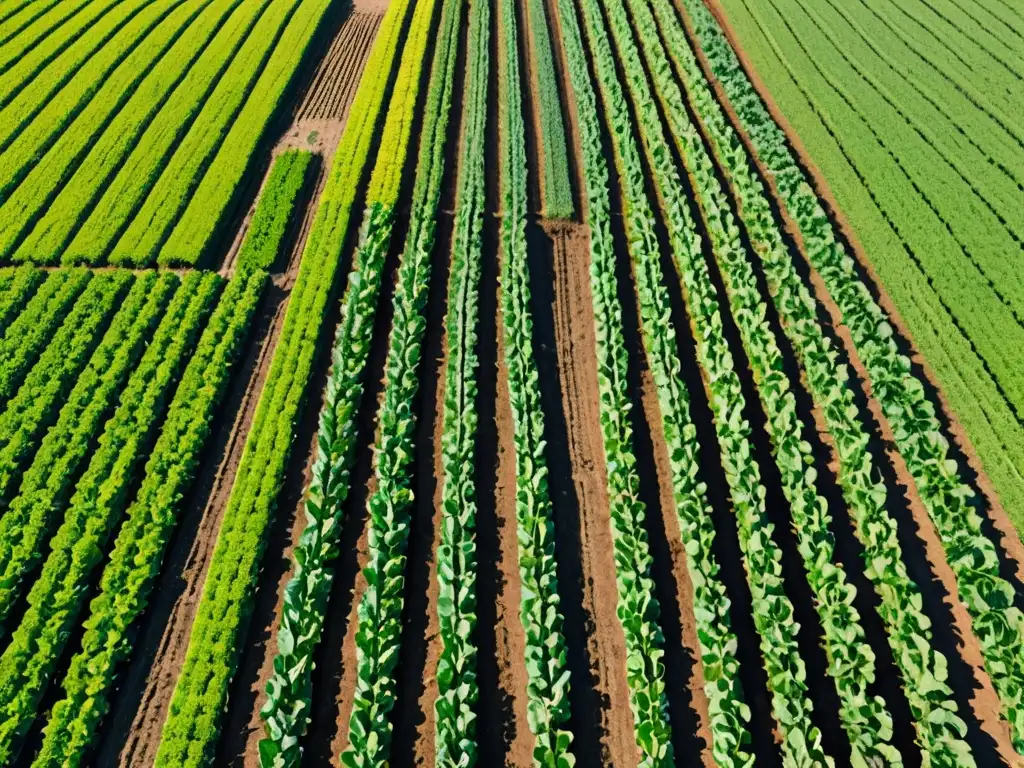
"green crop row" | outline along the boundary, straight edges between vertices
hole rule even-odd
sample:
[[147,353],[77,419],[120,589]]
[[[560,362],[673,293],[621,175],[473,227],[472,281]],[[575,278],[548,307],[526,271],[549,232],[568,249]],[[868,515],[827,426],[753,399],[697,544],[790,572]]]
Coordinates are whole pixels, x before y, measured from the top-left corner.
[[5,4],[0,12],[0,62],[6,62],[9,58],[7,44],[23,30],[44,14],[55,4],[58,0],[45,0],[33,4],[31,0],[12,0]]
[[[265,542],[265,536],[283,480],[296,422],[308,385],[316,344],[334,283],[351,208],[363,172],[407,13],[408,3],[394,3],[390,8],[367,64],[368,77],[362,81],[326,187],[303,256],[282,329],[226,509],[181,673],[178,680],[157,756],[158,766],[202,765],[215,746],[230,680],[237,664]],[[409,101],[402,95],[397,100],[401,107],[389,112],[384,134],[391,136],[392,153],[381,153],[381,163],[403,163],[415,98]],[[413,16],[417,45],[409,45],[402,65],[408,69],[422,61],[431,14],[425,10]],[[300,733],[307,715],[287,708],[285,718],[293,718],[288,743]],[[369,224],[380,204],[373,206],[360,240],[365,248],[368,228],[375,232],[368,242],[379,245],[380,232]],[[379,256],[381,265],[390,233],[390,208],[395,201],[393,196],[389,202],[385,242]],[[419,87],[419,78],[400,78],[402,90]],[[358,326],[363,320],[357,312],[350,321]],[[369,334],[372,322],[360,333]]]
[[[10,42],[0,43],[0,109],[10,102],[23,88],[34,80],[45,67],[84,35],[88,35],[93,27],[117,4],[115,0],[102,0],[98,2],[80,2],[73,4],[58,3],[56,9],[49,10],[31,22],[32,30],[24,29]],[[0,23],[0,41],[5,39],[10,28],[7,23]],[[92,41],[93,51],[100,41]],[[46,3],[34,3],[38,7],[43,7]]]
[[[197,20],[154,67],[122,109],[112,117],[66,182],[55,174],[45,174],[33,187],[30,195],[21,195],[26,183],[11,198],[10,205],[21,196],[22,208],[9,218],[11,230],[0,242],[0,255],[8,254],[13,261],[49,264],[77,261],[64,254],[66,246],[101,197],[124,191],[111,188],[115,176],[133,178],[133,184],[124,205],[135,206],[139,192],[146,191],[138,168],[126,161],[145,152],[155,164],[163,157],[146,138],[169,123],[176,132],[186,126],[214,80],[221,75],[264,7],[263,3],[241,3],[237,0],[217,0],[206,9]],[[183,98],[191,102],[192,109],[186,112],[177,108]],[[112,221],[105,224],[116,232],[118,224]],[[17,244],[22,233],[27,235]]]
[[51,425],[108,326],[112,322],[111,328],[121,334],[125,333],[139,311],[154,278],[141,279],[124,298],[133,281],[132,274],[121,271],[97,275],[88,284],[64,322],[49,342],[37,362],[28,373],[15,394],[0,414],[0,503],[8,500],[20,480],[26,461],[31,459],[40,438]]
[[559,81],[556,73],[551,36],[544,0],[529,0],[525,3],[532,56],[530,65],[534,72],[537,87],[538,119],[540,131],[537,137],[538,151],[543,163],[541,171],[542,193],[545,217],[559,219],[567,219],[573,217],[573,205],[567,149],[566,132],[559,95]]
[[39,287],[32,299],[28,301],[24,308],[10,324],[0,342],[0,405],[5,405],[14,394],[29,370],[48,343],[55,330],[63,321],[92,276],[85,270],[52,272]]
[[974,765],[964,737],[966,725],[956,714],[957,707],[946,679],[946,658],[932,646],[930,621],[921,609],[921,592],[908,575],[896,531],[896,523],[884,509],[888,490],[876,479],[872,459],[867,450],[868,432],[853,401],[849,373],[817,323],[815,303],[807,287],[801,282],[782,240],[780,224],[774,221],[769,202],[739,139],[706,82],[674,10],[666,0],[650,0],[676,69],[717,157],[726,170],[754,251],[760,258],[785,331],[797,353],[816,404],[820,406],[839,461],[838,477],[856,524],[855,531],[865,550],[866,575],[874,584],[880,600],[879,611],[887,627],[889,642],[904,678],[904,686],[917,727],[924,757],[933,764]]
[[[712,752],[719,766],[751,766],[754,758],[747,752],[749,708],[744,704],[735,651],[736,638],[730,628],[729,602],[711,546],[715,535],[706,488],[698,482],[698,446],[689,413],[689,395],[677,372],[680,368],[666,290],[663,285],[652,213],[644,191],[642,176],[625,169],[643,167],[638,147],[631,132],[614,133],[612,141],[618,171],[639,302],[643,340],[659,398],[661,421],[672,471],[672,490],[694,590],[693,598],[712,730]],[[571,4],[560,2],[563,37],[579,118],[592,253],[592,277],[600,283],[592,291],[606,303],[614,300],[614,249],[610,228],[610,205],[608,168],[603,157],[597,100],[590,81],[580,33]],[[628,119],[628,107],[618,82],[603,83],[602,94],[606,111],[612,120]],[[601,336],[621,347],[621,328],[613,335],[608,321]]]
[[308,151],[290,150],[283,153],[276,158],[248,228],[238,258],[238,270],[259,269],[270,270],[276,262],[294,210],[307,179],[307,174],[313,155]]
[[437,611],[441,644],[436,673],[438,692],[435,702],[435,765],[441,768],[466,768],[476,763],[477,752],[475,703],[478,698],[476,632],[476,489],[474,480],[477,430],[478,314],[485,198],[485,149],[487,138],[489,51],[491,36],[491,16],[489,0],[471,0],[470,8],[463,123],[445,330],[447,342],[441,444],[444,473],[441,488],[441,537],[436,556],[438,588]]
[[[316,460],[305,506],[307,523],[294,552],[294,571],[286,586],[273,675],[267,686],[268,697],[261,714],[266,723],[267,737],[259,744],[261,764],[268,766],[296,765],[300,757],[299,739],[307,728],[312,687],[312,658],[322,632],[332,576],[329,565],[336,555],[343,502],[349,490],[348,480],[355,449],[357,412],[362,396],[364,375],[381,284],[384,261],[389,248],[397,186],[388,200],[371,202],[366,211],[334,341],[332,366],[319,426]],[[400,154],[379,154],[374,173],[384,173],[383,166],[404,164],[415,98],[408,98],[408,89],[418,89],[420,80],[409,73],[422,62],[433,4],[392,3],[383,21],[352,106],[348,126],[335,157],[339,159],[325,190],[303,262],[310,258],[336,260],[344,237],[350,209],[385,95],[410,7],[415,7],[407,47],[399,65],[401,90],[396,90],[389,107],[383,133]],[[438,117],[425,120],[421,152],[432,151],[435,163],[442,159],[448,109],[441,110],[442,88],[429,93],[427,112]]]
[[521,586],[520,619],[524,630],[528,725],[535,738],[533,754],[535,764],[557,768],[569,768],[576,764],[571,749],[572,733],[566,729],[570,714],[569,679],[566,644],[562,629],[564,618],[560,610],[554,540],[554,512],[549,491],[539,379],[533,347],[533,320],[530,308],[529,276],[525,230],[528,204],[526,134],[522,110],[523,87],[519,68],[516,11],[514,0],[501,0],[499,5],[498,84],[502,215],[499,282],[501,313],[501,336],[507,368],[516,462],[516,509],[519,571]]
[[[651,10],[643,0],[629,0],[656,96],[664,108],[669,128],[691,179],[733,314],[755,381],[783,490],[790,507],[792,522],[824,634],[823,641],[829,663],[828,672],[836,682],[840,704],[840,719],[848,735],[855,760],[902,765],[900,755],[892,745],[892,718],[882,698],[867,693],[875,678],[875,659],[853,602],[856,592],[840,563],[836,562],[832,518],[826,502],[816,490],[811,446],[802,439],[802,426],[796,414],[796,403],[776,340],[765,318],[766,309],[740,240],[740,232],[699,133],[689,120],[683,95],[676,83]],[[625,43],[626,72],[643,72],[636,48],[628,37],[628,29],[619,36]],[[621,0],[605,0],[612,7],[610,19],[625,21]],[[641,99],[651,99],[650,87],[636,88],[633,92]],[[706,271],[696,270],[699,279],[708,279]]]
[[290,85],[327,10],[329,0],[307,0],[296,6],[293,0],[288,22],[272,50],[265,50],[267,65],[249,92],[244,107],[233,119],[216,155],[163,246],[158,260],[161,265],[182,264],[195,266],[199,263],[225,218],[251,157]]
[[[64,514],[64,521],[48,545],[49,553],[27,599],[28,605],[0,660],[0,761],[9,762],[18,754],[21,741],[37,714],[38,706],[73,629],[88,592],[82,587],[103,559],[108,540],[121,519],[139,467],[149,450],[175,386],[214,302],[222,280],[215,274],[195,273],[185,281],[120,398],[120,404],[106,424],[88,466],[80,479]],[[0,615],[6,620],[35,563],[43,557],[40,546],[27,553],[24,539],[13,557],[5,558],[0,590]]]
[[83,765],[100,721],[108,710],[118,667],[131,657],[133,625],[144,611],[184,497],[196,475],[201,453],[210,433],[211,426],[266,284],[266,273],[254,270],[236,274],[226,287],[186,367],[145,468],[141,486],[125,516],[103,574],[98,595],[91,601],[81,648],[72,659],[63,684],[63,694],[54,707],[45,730],[42,748],[32,764],[34,768],[51,768]]
[[914,480],[923,503],[936,528],[957,581],[959,596],[971,615],[974,631],[980,642],[985,664],[1003,706],[1003,715],[1009,723],[1015,748],[1024,755],[1024,615],[1014,606],[1015,588],[999,575],[999,560],[994,545],[982,533],[980,516],[972,505],[974,493],[963,481],[957,462],[948,456],[948,445],[924,386],[912,370],[910,360],[899,353],[888,320],[860,278],[787,145],[784,132],[773,121],[741,67],[717,23],[704,6],[687,2],[686,6],[713,71],[722,84],[760,158],[773,173],[782,204],[799,227],[808,257],[843,315],[844,324],[849,327],[857,353],[867,368],[873,391],[894,431],[896,444]]
[[225,60],[216,55],[207,67],[192,68],[186,87],[179,87],[164,108],[164,115],[146,133],[95,204],[62,257],[63,263],[98,262],[107,257],[116,264],[150,265],[203,176],[269,57],[296,4],[290,0],[252,4],[255,14]]
[[0,158],[0,212],[5,218],[17,216],[19,209],[32,199],[35,183],[62,179],[76,167],[78,159],[88,150],[113,116],[127,103],[139,84],[199,15],[214,0],[172,0],[172,9],[164,8],[159,1],[150,6],[158,14],[140,12],[115,40],[127,46],[127,51],[116,45],[91,58],[70,84],[66,85],[24,128],[12,131],[12,136],[0,143],[4,148]]
[[115,505],[120,502],[113,496],[97,495],[99,491],[124,493],[125,489],[121,484],[128,481],[139,446],[145,442],[151,424],[141,418],[147,415],[159,416],[162,393],[173,383],[178,371],[178,349],[187,354],[197,332],[195,325],[201,323],[219,287],[220,277],[195,273],[195,277],[189,276],[169,307],[161,324],[118,399],[118,408],[104,426],[99,449],[91,450],[89,465],[76,485],[76,475],[69,473],[44,480],[42,487],[24,484],[0,522],[5,534],[0,545],[0,635],[14,605],[39,561],[46,555],[42,542],[63,508],[63,503],[74,487],[69,509],[85,509],[93,505]]
[[0,297],[0,339],[9,326],[20,314],[46,276],[46,272],[27,266],[15,268],[6,268],[10,275],[10,279]]
[[[341,756],[341,764],[350,768],[388,764],[392,728],[389,717],[396,696],[394,671],[400,656],[406,556],[413,494],[410,485],[414,451],[415,413],[423,339],[426,329],[425,309],[431,278],[431,264],[445,164],[445,148],[464,0],[444,0],[431,66],[425,123],[429,130],[436,125],[433,143],[421,141],[408,232],[398,268],[393,303],[393,318],[385,364],[383,400],[378,411],[378,435],[374,449],[376,485],[367,503],[368,562],[362,571],[367,584],[358,606],[356,681],[349,731],[349,745]],[[423,15],[424,28],[410,30],[410,39],[418,41],[430,17]],[[468,78],[476,77],[471,67]]]
[[[765,491],[750,445],[751,426],[742,416],[745,400],[722,327],[718,303],[703,260],[700,239],[689,216],[679,177],[665,143],[655,105],[650,95],[634,94],[646,152],[659,194],[665,204],[668,228],[675,263],[690,313],[691,332],[697,343],[698,359],[707,374],[711,406],[738,527],[745,568],[753,598],[752,613],[758,631],[775,714],[787,759],[795,764],[832,764],[820,747],[821,734],[811,720],[811,703],[806,693],[805,668],[798,650],[792,604],[785,593],[781,576],[781,552],[773,540],[773,526],[768,520],[764,505]],[[603,86],[615,81],[615,62],[595,0],[583,3],[598,81]],[[611,118],[611,134],[632,132],[628,110],[619,109]],[[646,90],[642,67],[631,72],[626,64],[631,89]],[[623,171],[642,180],[643,167],[637,164]]]

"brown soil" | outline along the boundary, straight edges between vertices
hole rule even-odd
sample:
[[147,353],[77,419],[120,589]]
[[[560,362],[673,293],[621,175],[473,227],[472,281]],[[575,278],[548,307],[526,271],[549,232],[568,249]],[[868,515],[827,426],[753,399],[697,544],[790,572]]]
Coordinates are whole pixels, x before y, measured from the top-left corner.
[[592,630],[589,635],[589,654],[597,688],[607,705],[600,714],[605,764],[617,766],[637,765],[639,758],[625,672],[626,644],[616,612],[617,590],[602,433],[600,429],[596,344],[590,283],[589,231],[584,227],[562,226],[550,233],[553,244],[555,338],[573,479],[579,511],[584,583],[584,610]]
[[[954,442],[976,476],[975,485],[985,498],[988,516],[1002,538],[1001,545],[1016,571],[1018,580],[1024,581],[1024,544],[1009,518],[969,438],[943,394],[938,379],[923,356],[913,348],[912,338],[895,305],[885,290],[853,228],[846,218],[824,176],[818,168],[796,132],[773,100],[769,90],[744,52],[719,0],[703,0],[716,18],[748,77],[777,125],[782,129],[806,174],[809,182],[836,226],[859,270],[870,282],[869,287],[889,321],[911,349],[912,360],[925,379],[933,399],[940,410],[942,419]],[[750,139],[699,45],[693,45],[694,50],[706,76],[739,136],[757,165],[761,177],[777,200],[781,200],[772,175],[762,164]],[[810,265],[798,225],[780,204],[778,209],[787,231]],[[678,1],[676,6],[691,41],[697,40],[690,19]],[[818,291],[819,300],[825,300],[828,291]]]
[[382,19],[382,14],[374,12],[361,12],[356,10],[345,20],[316,71],[313,80],[296,112],[295,118],[297,122],[321,120],[343,120],[354,95],[374,38]]

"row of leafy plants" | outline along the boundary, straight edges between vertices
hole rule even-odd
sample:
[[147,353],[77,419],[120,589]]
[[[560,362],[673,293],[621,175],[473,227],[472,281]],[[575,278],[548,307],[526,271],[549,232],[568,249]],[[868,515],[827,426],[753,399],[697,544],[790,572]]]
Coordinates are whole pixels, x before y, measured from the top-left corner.
[[[227,505],[183,665],[173,694],[171,710],[165,723],[157,757],[157,765],[176,766],[205,764],[215,747],[230,682],[236,670],[269,525],[284,478],[295,425],[303,403],[328,302],[333,291],[352,204],[365,167],[409,5],[398,2],[390,7],[367,65],[368,77],[361,84],[307,243],[268,374]],[[404,150],[411,121],[411,105],[392,120],[397,138],[389,141],[388,163]],[[418,85],[419,79],[406,78],[396,93]]]
[[[51,67],[32,80],[33,88],[24,88],[19,92],[12,90],[10,100],[0,100],[0,152],[5,152],[41,114],[43,120],[22,144],[29,150],[65,128],[100,86],[110,70],[123,60],[133,46],[158,24],[182,0],[159,0],[151,4],[143,0],[126,0],[92,26],[89,35],[70,47],[55,59]],[[94,39],[102,44],[91,44]]]
[[25,50],[32,47],[69,16],[73,19],[85,4],[82,0],[73,0],[67,4],[66,16],[53,7],[57,3],[47,2],[40,3],[37,7],[21,8],[21,2],[13,2],[0,13],[0,71],[4,71],[20,59]]
[[289,150],[277,156],[245,235],[245,239],[238,256],[238,270],[260,269],[269,271],[278,259],[283,242],[301,193],[307,182],[307,175],[313,155],[309,151]]
[[[433,2],[413,3],[391,4],[380,29],[350,112],[347,129],[336,154],[338,163],[326,188],[306,256],[332,257],[324,246],[333,239],[341,244],[358,180],[362,174],[407,21],[409,28],[381,138],[382,146],[370,182],[368,203],[341,308],[341,321],[334,335],[332,363],[319,423],[316,458],[304,508],[306,524],[293,554],[293,572],[285,589],[273,676],[267,685],[267,700],[261,712],[267,735],[260,743],[260,759],[263,766],[297,765],[301,757],[300,741],[309,723],[312,692],[313,657],[323,629],[332,580],[331,563],[336,556],[343,504],[348,492],[357,432],[357,412],[361,402],[374,322],[399,189],[394,170],[406,162],[412,121],[419,91],[421,70],[434,8]],[[443,88],[429,93],[427,111],[437,116],[424,122],[424,136],[436,139],[445,135],[447,109],[441,110]],[[425,141],[435,160],[443,154],[443,141]]]
[[447,359],[444,371],[441,453],[444,474],[441,483],[441,533],[436,558],[438,588],[437,611],[441,644],[436,673],[438,692],[435,702],[435,764],[444,768],[475,765],[477,756],[475,703],[478,699],[476,629],[477,621],[476,560],[476,488],[474,480],[478,418],[476,409],[478,362],[477,358],[479,289],[483,259],[482,236],[485,202],[485,149],[487,137],[489,58],[491,35],[490,3],[485,0],[470,0],[466,78],[459,169],[445,326]]
[[10,267],[4,268],[5,275],[4,286],[0,295],[0,339],[12,321],[17,318],[46,276],[45,272],[31,267],[25,266],[16,268]]
[[[408,231],[397,270],[392,321],[385,364],[383,398],[377,414],[378,435],[374,447],[375,486],[367,502],[367,536],[368,562],[362,572],[367,586],[358,604],[356,636],[356,683],[349,725],[349,745],[341,756],[341,764],[348,767],[381,765],[389,762],[392,727],[389,716],[396,697],[395,669],[400,659],[406,559],[412,501],[411,475],[415,452],[414,439],[422,346],[426,328],[425,308],[431,280],[431,264],[445,163],[445,148],[454,81],[464,0],[444,0],[433,53],[424,120],[433,143],[421,141]],[[477,77],[472,58],[467,63],[469,81]],[[463,109],[477,106],[468,100]]]
[[501,310],[500,337],[506,361],[515,450],[517,549],[521,595],[519,614],[525,637],[525,664],[527,675],[527,724],[534,737],[533,757],[535,764],[567,768],[576,764],[571,748],[572,734],[567,728],[570,712],[570,677],[558,587],[552,502],[549,488],[539,378],[533,346],[533,324],[526,239],[526,221],[528,206],[526,131],[522,108],[523,88],[518,55],[519,37],[514,0],[499,0],[498,51],[499,148],[501,209],[499,296]]
[[27,596],[27,606],[0,659],[0,759],[9,763],[18,753],[22,740],[35,717],[40,702],[89,592],[84,588],[104,558],[109,539],[121,521],[140,467],[150,450],[182,372],[216,300],[222,281],[215,273],[194,273],[194,277],[186,278],[121,395],[118,406],[106,424],[63,515],[63,521],[46,548],[37,545],[28,552],[24,538],[10,559],[5,559],[0,584],[0,613],[6,630],[13,606],[42,560],[41,569]]
[[873,392],[893,430],[897,446],[915,482],[922,501],[936,529],[956,578],[959,597],[971,615],[974,632],[979,639],[986,669],[1002,702],[1002,714],[1009,724],[1015,749],[1024,755],[1024,616],[1015,605],[1015,588],[1000,575],[998,554],[992,541],[983,534],[975,494],[965,482],[957,462],[949,456],[949,446],[923,382],[915,375],[909,359],[899,351],[892,326],[862,281],[792,153],[785,136],[760,99],[715,19],[701,3],[684,3],[714,76],[721,82],[754,149],[771,174],[782,204],[799,228],[804,251],[843,315],[843,322],[850,330],[856,352],[867,368]]
[[85,765],[90,749],[114,693],[117,671],[131,658],[134,626],[144,611],[162,563],[163,554],[177,522],[185,496],[197,474],[201,453],[210,435],[212,424],[223,398],[268,278],[262,270],[247,270],[236,274],[225,288],[182,375],[145,468],[140,488],[129,506],[100,579],[98,594],[90,602],[80,648],[73,657],[44,731],[42,747],[32,763],[34,768]]
[[[745,400],[723,329],[719,307],[703,258],[700,238],[689,215],[679,176],[667,147],[653,98],[647,92],[642,68],[629,71],[628,61],[624,66],[635,100],[645,152],[664,208],[676,268],[688,306],[692,334],[696,341],[699,362],[707,375],[709,395],[722,460],[737,521],[746,574],[753,598],[752,611],[773,701],[773,708],[787,760],[797,764],[832,764],[821,748],[821,735],[811,718],[812,704],[807,694],[806,669],[796,642],[797,625],[782,580],[781,551],[773,539],[774,528],[765,511],[765,491],[750,445],[751,426],[742,416]],[[616,62],[595,0],[583,4],[598,82],[603,85],[611,81]],[[633,132],[629,111],[619,109],[612,119],[611,134]],[[643,179],[643,165],[636,165],[623,170]]]
[[[706,488],[698,479],[698,444],[689,412],[689,394],[678,374],[680,367],[667,296],[658,259],[659,248],[653,226],[653,214],[645,194],[642,175],[627,169],[643,167],[633,132],[623,131],[612,134],[612,143],[625,212],[625,221],[639,304],[644,347],[654,376],[659,402],[662,432],[668,449],[675,509],[687,554],[687,565],[694,588],[693,596],[712,733],[711,749],[719,766],[749,766],[754,761],[747,748],[749,711],[739,682],[734,633],[730,629],[729,602],[711,546],[715,535]],[[563,0],[560,4],[562,32],[577,109],[583,154],[581,166],[586,179],[588,220],[591,234],[592,278],[601,283],[593,291],[606,304],[614,300],[615,255],[610,228],[609,172],[603,154],[598,108],[573,7]],[[618,81],[600,81],[605,113],[613,123],[628,120],[628,107]],[[611,334],[612,323],[605,318],[603,336],[622,348],[621,331]]]
[[[57,263],[69,238],[92,203],[153,123],[164,119],[163,107],[177,88],[186,87],[189,73],[203,68],[206,59],[228,57],[238,40],[246,34],[256,5],[239,5],[238,0],[214,0],[152,67],[120,110],[99,119],[99,129],[91,134],[86,124],[76,122],[69,133],[83,132],[89,140],[76,149],[61,137],[54,145],[55,154],[45,156],[7,200],[2,211],[7,226],[0,237],[0,257],[18,262]],[[86,121],[94,110],[87,108],[79,119]]]
[[48,275],[18,315],[10,324],[0,341],[0,406],[5,405],[17,390],[25,376],[45,348],[53,334],[71,310],[79,296],[85,289],[92,276],[87,270],[75,270],[70,272],[58,271]]
[[[111,71],[103,71],[102,78],[92,82],[88,100],[82,99],[69,110],[65,99],[57,98],[50,102],[0,155],[0,211],[6,220],[21,221],[20,213],[38,204],[35,189],[50,191],[67,177],[112,119],[137,91],[139,85],[180,39],[186,39],[193,24],[215,0],[186,0],[172,10],[141,40],[133,40],[133,46]],[[86,63],[87,74],[98,74],[106,60],[102,57]]]
[[232,119],[236,117],[278,41],[282,31],[294,13],[295,3],[288,0],[268,0],[253,4],[249,13],[235,13],[247,25],[242,37],[233,39],[220,56],[213,55],[194,68],[166,102],[160,115],[95,200],[61,256],[62,263],[100,263],[108,258],[114,263],[141,266],[154,262],[157,252],[190,199],[224,141]]
[[[826,501],[816,490],[811,446],[802,439],[802,426],[796,412],[796,402],[775,337],[765,318],[766,309],[740,239],[740,233],[725,192],[715,174],[715,167],[704,147],[701,135],[690,121],[683,96],[676,83],[651,10],[645,2],[629,1],[654,91],[666,114],[667,122],[692,183],[709,236],[710,245],[722,275],[726,295],[757,385],[759,400],[767,418],[765,422],[807,576],[824,633],[823,642],[840,700],[840,719],[848,735],[855,759],[869,762],[881,760],[891,765],[903,764],[898,752],[892,745],[892,718],[882,698],[867,693],[875,678],[875,656],[868,643],[854,600],[856,592],[836,558],[831,514]],[[626,30],[620,33],[628,71],[642,72],[639,55]],[[620,0],[606,0],[611,7],[611,20],[625,23],[625,11]],[[641,98],[652,97],[649,87]]]
[[855,532],[864,547],[865,573],[875,586],[893,655],[901,671],[923,754],[935,764],[973,765],[973,759],[965,741],[966,725],[961,719],[947,677],[945,657],[932,646],[931,622],[922,610],[920,589],[908,575],[896,531],[896,523],[886,512],[887,489],[878,479],[868,447],[868,429],[854,402],[849,371],[818,324],[814,299],[799,277],[781,236],[781,224],[774,220],[766,192],[736,134],[706,82],[673,7],[665,0],[649,0],[688,98],[700,120],[716,157],[725,171],[755,253],[759,257],[784,330],[798,356],[815,403],[820,406],[838,461],[837,475],[856,525]]
[[54,422],[70,391],[89,362],[94,349],[106,335],[108,325],[122,335],[126,333],[143,303],[153,278],[147,277],[136,282],[130,273],[119,272],[98,275],[91,280],[14,395],[0,414],[0,500],[10,500],[9,492],[19,481],[26,462],[30,460],[47,428]]
[[538,154],[544,166],[539,169],[544,213],[548,218],[567,219],[574,215],[568,156],[566,127],[564,123],[559,92],[559,81],[555,66],[555,54],[544,0],[527,0],[525,7],[530,50],[532,54],[530,62],[536,86],[538,111],[536,118],[539,126],[538,143]]

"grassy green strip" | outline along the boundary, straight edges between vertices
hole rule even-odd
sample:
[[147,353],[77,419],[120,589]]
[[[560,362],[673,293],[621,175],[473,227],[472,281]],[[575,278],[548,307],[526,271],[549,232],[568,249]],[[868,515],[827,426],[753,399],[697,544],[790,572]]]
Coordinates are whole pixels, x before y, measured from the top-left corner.
[[995,547],[981,532],[981,518],[972,505],[974,494],[962,478],[957,462],[948,456],[948,445],[924,386],[912,370],[910,360],[899,353],[888,320],[861,280],[791,152],[781,129],[775,124],[746,75],[719,26],[703,4],[686,2],[686,7],[714,73],[723,86],[763,162],[772,170],[781,201],[800,229],[809,259],[824,281],[851,332],[854,345],[869,374],[873,391],[893,429],[896,442],[941,540],[957,581],[959,596],[972,617],[973,629],[981,644],[985,665],[1003,705],[1003,715],[1010,725],[1015,750],[1024,755],[1024,615],[1015,605],[1015,588],[999,575],[999,562]]
[[34,768],[53,768],[83,765],[100,723],[109,708],[118,666],[128,661],[133,650],[131,628],[145,609],[169,539],[175,527],[184,495],[194,480],[216,411],[223,397],[267,280],[265,272],[255,270],[237,274],[228,284],[189,361],[169,407],[168,414],[147,464],[140,488],[126,515],[100,582],[99,594],[91,601],[80,651],[73,657],[63,684],[63,694],[52,710],[41,749],[32,764]]
[[516,462],[516,507],[519,573],[521,584],[520,619],[525,635],[528,726],[535,737],[533,756],[537,765],[567,768],[576,764],[571,749],[572,734],[566,727],[570,718],[569,674],[555,559],[553,510],[548,483],[548,469],[544,449],[544,418],[541,406],[539,378],[533,347],[533,322],[530,306],[529,274],[525,231],[528,206],[528,164],[525,142],[526,132],[522,109],[523,88],[519,65],[516,8],[513,0],[499,1],[498,90],[502,217],[499,284],[501,308],[501,335],[507,368]]
[[485,145],[487,138],[488,85],[491,17],[489,0],[471,0],[463,124],[445,328],[447,344],[441,443],[443,465],[441,539],[436,558],[439,589],[437,608],[441,646],[437,669],[438,694],[435,700],[435,765],[441,768],[465,768],[476,763],[477,752],[475,703],[479,695],[476,668],[477,650],[473,636],[476,628],[476,489],[474,479],[478,415],[476,409],[478,357],[478,311],[485,198]]
[[20,386],[26,374],[49,342],[52,335],[65,318],[91,278],[92,274],[84,270],[54,272],[48,275],[35,294],[9,326],[0,343],[0,405],[5,405]]
[[[88,285],[25,379],[15,395],[0,414],[0,503],[7,501],[20,479],[26,462],[30,460],[44,432],[57,418],[59,411],[107,329],[119,336],[124,335],[131,326],[144,303],[155,276],[139,280],[136,286],[132,287],[133,277],[130,273],[120,272],[98,274]],[[132,291],[124,297],[130,286]]]
[[9,269],[12,273],[10,281],[0,298],[0,339],[11,322],[17,318],[46,276],[46,273],[28,266]]
[[289,150],[277,156],[248,228],[238,258],[238,270],[257,269],[270,270],[276,262],[298,198],[306,183],[307,174],[313,155],[309,152],[298,150]]
[[[230,679],[234,673],[265,542],[264,538],[283,479],[295,423],[308,385],[316,344],[332,290],[352,204],[363,173],[407,13],[408,2],[395,2],[388,9],[359,88],[305,250],[266,383],[262,391],[218,537],[181,675],[178,680],[157,756],[158,766],[202,765],[214,747]],[[407,135],[400,149],[407,147],[410,116],[404,111],[393,120]],[[409,54],[421,59],[425,41]],[[388,162],[402,162],[392,154],[381,155]],[[404,88],[418,87],[418,80],[406,80]]]

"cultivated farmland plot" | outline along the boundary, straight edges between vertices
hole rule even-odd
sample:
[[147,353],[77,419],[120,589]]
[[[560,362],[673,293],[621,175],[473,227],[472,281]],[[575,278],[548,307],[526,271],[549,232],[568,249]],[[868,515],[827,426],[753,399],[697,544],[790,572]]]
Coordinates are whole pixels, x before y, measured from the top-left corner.
[[1024,127],[1024,11],[1008,0],[162,0],[0,0],[0,766],[345,766],[821,766],[957,768],[1024,765]]

